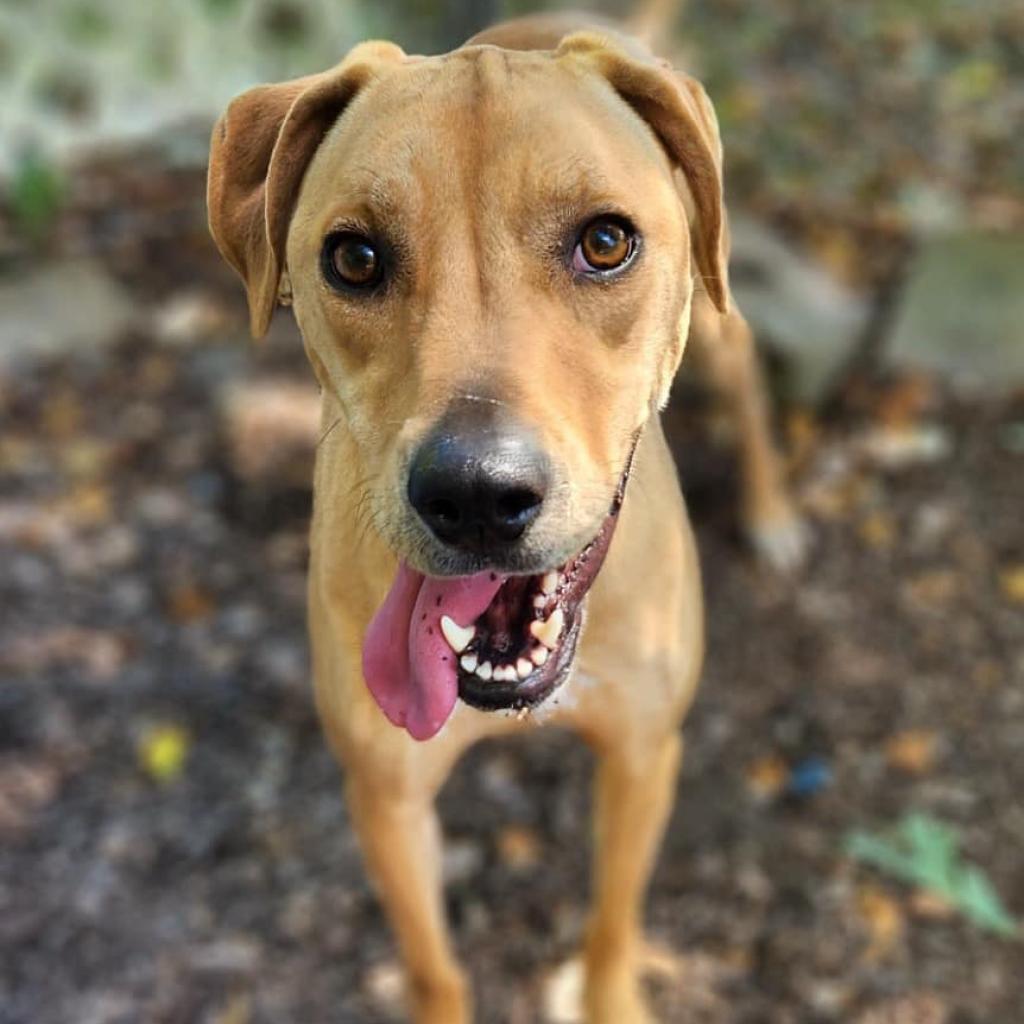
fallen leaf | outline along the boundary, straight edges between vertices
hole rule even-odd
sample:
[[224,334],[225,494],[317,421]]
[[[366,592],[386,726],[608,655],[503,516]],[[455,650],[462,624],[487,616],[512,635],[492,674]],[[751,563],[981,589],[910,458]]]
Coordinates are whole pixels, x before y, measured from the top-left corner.
[[104,682],[114,678],[123,666],[126,654],[126,645],[122,637],[112,632],[66,626],[17,637],[14,642],[0,652],[0,662],[12,671],[37,673],[57,666],[68,666],[80,669],[93,681]]
[[884,960],[892,951],[905,932],[905,919],[901,907],[891,896],[878,886],[867,884],[859,888],[856,895],[856,908],[869,938],[869,943],[863,955],[864,960],[869,963],[878,963]]
[[84,418],[80,398],[71,389],[64,389],[56,392],[45,401],[42,411],[42,421],[45,432],[53,439],[69,439],[79,433]]
[[39,758],[14,758],[0,762],[0,834],[8,834],[21,831],[28,825],[34,812],[49,803],[56,795],[61,779],[61,773],[52,761]]
[[895,525],[891,517],[885,513],[877,511],[867,516],[859,525],[857,531],[861,539],[870,547],[876,550],[887,550],[892,547],[896,536],[896,530]]
[[876,419],[891,431],[897,431],[912,427],[924,413],[935,406],[937,398],[937,391],[934,379],[926,374],[920,373],[907,373],[886,390],[877,405],[875,412]]
[[171,618],[178,623],[185,624],[202,620],[209,617],[214,611],[216,606],[212,597],[197,585],[191,582],[185,582],[176,587],[171,591],[168,602],[168,612]]
[[934,765],[938,751],[938,734],[931,730],[910,729],[896,733],[887,740],[885,746],[885,755],[889,765],[911,775],[923,775],[930,771]]
[[949,901],[938,894],[928,889],[916,889],[912,896],[910,906],[914,913],[920,917],[937,920],[946,920],[953,916],[955,908]]
[[1000,574],[1000,585],[1003,593],[1007,599],[1014,603],[1024,604],[1024,563],[1004,569]]
[[795,409],[787,416],[785,424],[787,442],[788,460],[791,466],[798,466],[806,462],[817,446],[821,435],[820,427],[810,410],[804,409]]
[[141,765],[148,775],[156,781],[162,783],[172,782],[182,774],[190,749],[190,739],[185,730],[177,725],[163,724],[150,727],[143,735],[138,746],[138,758]]
[[536,831],[524,826],[512,825],[501,829],[497,838],[497,850],[502,863],[514,872],[527,871],[536,865],[540,859],[541,843]]
[[748,791],[754,799],[763,802],[777,797],[784,789],[789,779],[789,769],[785,762],[777,755],[769,755],[758,759],[748,766],[746,773],[746,783]]
[[81,480],[91,480],[101,476],[109,469],[113,450],[111,445],[94,438],[79,437],[59,446],[59,455],[63,469],[73,478]]
[[928,993],[920,993],[885,1001],[869,1009],[857,1017],[855,1024],[946,1024],[950,1019],[950,1012],[938,996]]
[[110,521],[112,514],[112,496],[109,488],[99,482],[88,482],[76,486],[67,497],[58,503],[56,511],[66,516],[76,527],[93,527],[105,524]]
[[941,607],[947,605],[956,595],[959,588],[959,582],[956,572],[948,569],[939,569],[922,573],[907,581],[905,585],[905,593],[911,602],[922,607]]
[[212,1024],[249,1024],[251,1017],[251,998],[248,993],[237,992],[229,997],[225,1005],[220,1009],[214,1012],[212,1019]]
[[936,424],[894,428],[885,427],[872,429],[861,440],[861,450],[875,464],[889,471],[901,470],[915,465],[935,463],[948,457],[952,450],[952,441],[946,429]]

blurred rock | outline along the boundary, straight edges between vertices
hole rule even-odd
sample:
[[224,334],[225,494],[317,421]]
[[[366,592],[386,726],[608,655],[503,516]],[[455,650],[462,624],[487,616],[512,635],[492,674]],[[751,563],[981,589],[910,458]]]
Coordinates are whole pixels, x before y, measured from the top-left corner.
[[945,1024],[951,1019],[949,1010],[936,995],[923,993],[885,1001],[856,1018],[856,1024]]
[[311,483],[313,460],[320,429],[320,404],[318,390],[312,385],[299,384],[289,379],[271,378],[236,384],[226,390],[221,399],[221,414],[228,440],[232,469],[246,483],[272,482],[276,485],[309,487]]
[[582,961],[578,958],[573,958],[553,970],[545,980],[542,999],[544,1018],[549,1024],[579,1024],[582,1020],[582,1003],[584,971]]
[[456,884],[465,882],[479,873],[484,861],[483,849],[479,843],[472,839],[452,839],[445,843],[443,854],[443,876],[446,884]]
[[386,1012],[393,1014],[401,1009],[405,999],[405,985],[404,974],[400,965],[395,961],[385,961],[375,965],[364,975],[364,987],[371,1001]]
[[262,959],[262,949],[256,940],[244,935],[236,935],[193,947],[189,952],[189,963],[193,971],[205,974],[228,975],[251,975],[259,966]]
[[132,302],[117,284],[94,263],[68,260],[55,262],[26,271],[16,279],[0,281],[0,309],[4,310],[0,323],[0,367],[26,358],[58,354],[73,350],[106,348],[117,341],[136,321],[136,312]]
[[887,356],[893,367],[927,368],[950,379],[961,391],[1002,394],[1024,383],[1024,236],[963,233],[927,242],[911,272],[900,303]]
[[787,389],[797,400],[810,401],[820,398],[862,331],[868,311],[865,302],[818,265],[796,251],[763,225],[740,216],[731,219],[732,251],[730,282],[738,304],[759,339],[776,347],[786,360]]
[[210,295],[197,291],[186,291],[173,296],[155,311],[152,320],[153,333],[158,340],[170,346],[185,346],[211,338],[216,335],[228,332],[237,326],[229,310]]

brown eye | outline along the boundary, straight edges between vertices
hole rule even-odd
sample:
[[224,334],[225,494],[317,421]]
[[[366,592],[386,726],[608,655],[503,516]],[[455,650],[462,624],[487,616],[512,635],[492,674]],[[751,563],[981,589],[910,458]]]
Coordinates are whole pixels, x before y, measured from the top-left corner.
[[589,223],[583,230],[573,255],[573,268],[581,273],[589,274],[613,271],[628,264],[635,252],[637,237],[630,224],[617,218],[601,217]]
[[324,244],[321,261],[324,276],[333,287],[351,290],[369,289],[379,284],[383,276],[383,261],[377,245],[368,237],[352,232],[338,232],[328,236]]

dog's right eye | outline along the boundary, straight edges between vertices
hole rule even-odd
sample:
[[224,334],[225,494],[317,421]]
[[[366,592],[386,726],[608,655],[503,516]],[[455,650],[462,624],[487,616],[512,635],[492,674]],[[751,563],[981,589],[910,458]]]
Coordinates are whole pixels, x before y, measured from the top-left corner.
[[384,261],[378,245],[371,239],[357,232],[333,232],[325,240],[321,256],[321,266],[325,279],[335,289],[348,291],[372,289],[382,282],[384,271]]

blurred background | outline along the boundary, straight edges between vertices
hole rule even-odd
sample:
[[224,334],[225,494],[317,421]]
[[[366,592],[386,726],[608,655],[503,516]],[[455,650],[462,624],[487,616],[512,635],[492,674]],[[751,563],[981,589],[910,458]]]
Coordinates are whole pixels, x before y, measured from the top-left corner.
[[[690,0],[667,47],[705,81],[722,121],[735,241],[734,290],[759,334],[798,502],[815,538],[807,567],[787,580],[754,563],[738,535],[730,432],[711,396],[684,380],[666,415],[699,534],[709,603],[709,655],[702,692],[685,728],[689,748],[677,805],[649,899],[651,933],[672,951],[650,981],[656,1007],[672,1024],[1018,1024],[1024,1017],[1021,929],[1024,895],[1024,8],[1010,0]],[[249,85],[325,68],[363,37],[386,36],[419,53],[448,49],[492,19],[537,8],[524,0],[186,0],[160,5],[111,0],[0,0],[0,948],[0,1021],[8,1024],[401,1020],[401,982],[392,944],[366,883],[310,696],[304,626],[304,576],[315,397],[294,324],[285,310],[259,348],[248,343],[242,290],[208,241],[203,198],[208,129],[230,96]],[[577,950],[586,898],[590,756],[574,739],[548,732],[472,751],[443,792],[449,911],[487,1023],[576,1022]]]

